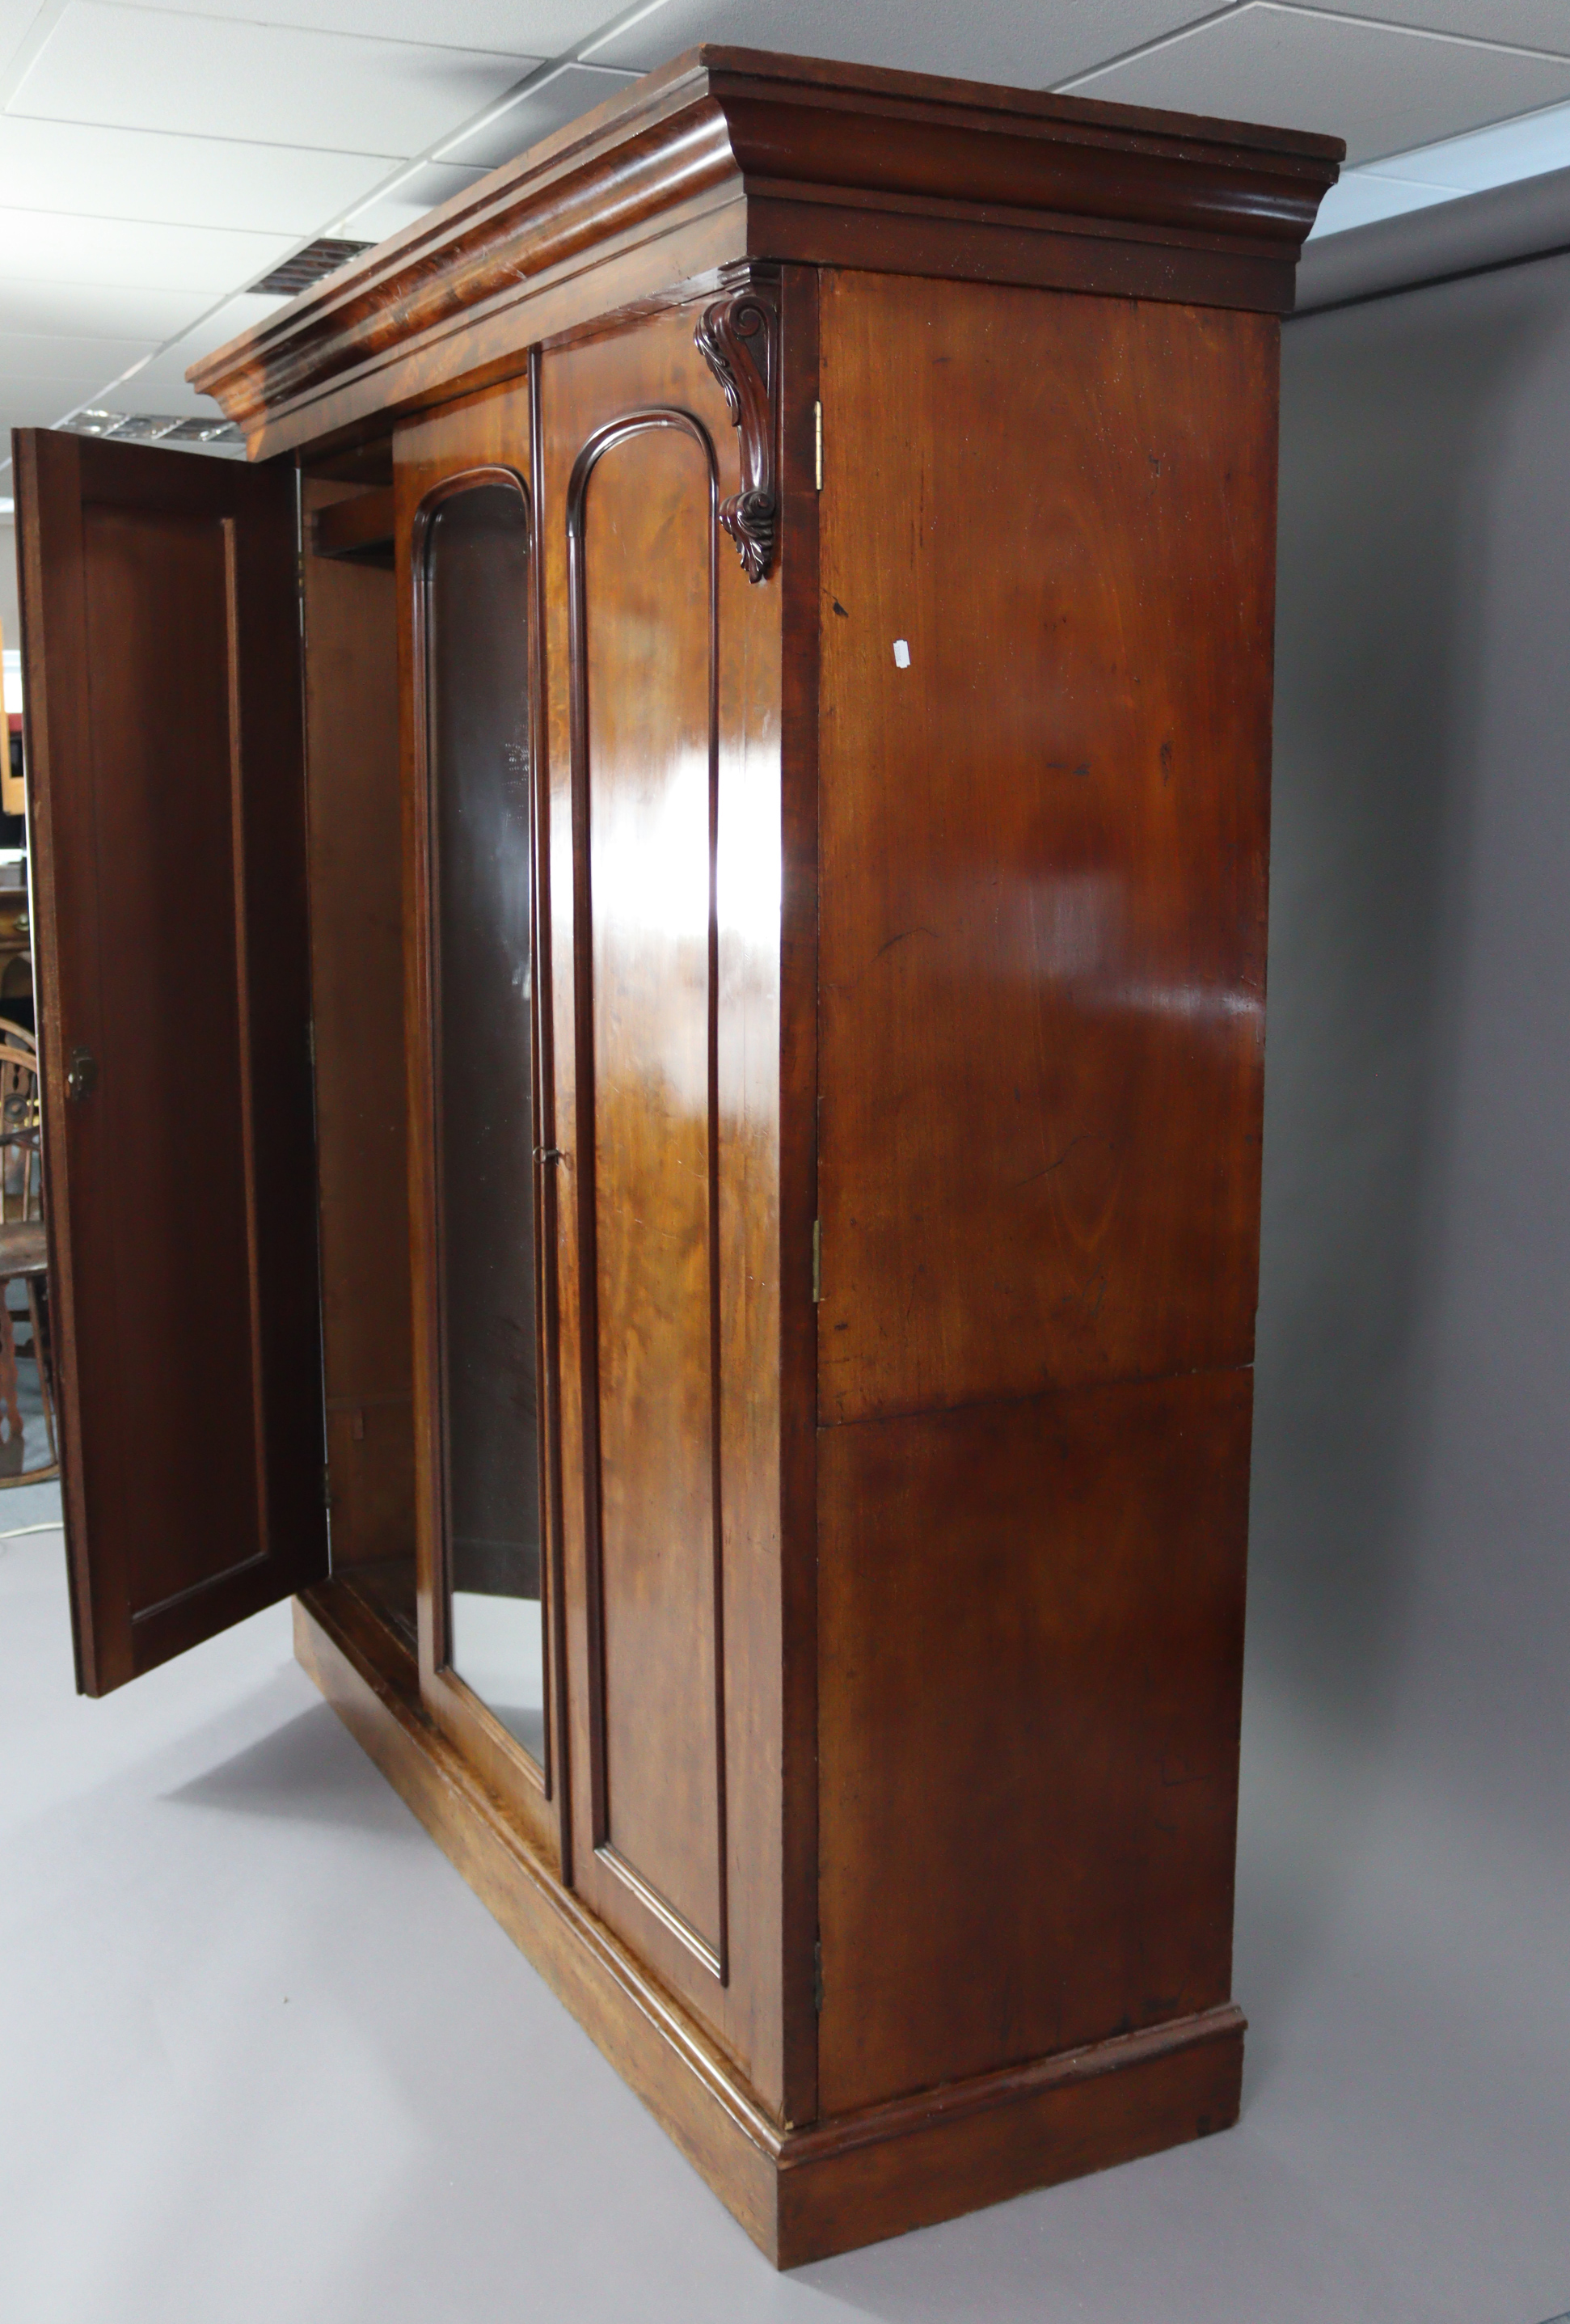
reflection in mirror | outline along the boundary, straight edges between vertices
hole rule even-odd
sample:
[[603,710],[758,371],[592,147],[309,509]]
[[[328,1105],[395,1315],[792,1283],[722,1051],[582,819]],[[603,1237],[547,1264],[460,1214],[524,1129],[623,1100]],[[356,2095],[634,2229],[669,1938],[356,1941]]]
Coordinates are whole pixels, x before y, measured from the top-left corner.
[[491,480],[446,493],[428,517],[424,549],[425,648],[431,830],[441,1384],[451,1667],[543,1766],[545,1738],[534,1167],[534,1048],[528,626],[529,539],[528,507],[518,487]]

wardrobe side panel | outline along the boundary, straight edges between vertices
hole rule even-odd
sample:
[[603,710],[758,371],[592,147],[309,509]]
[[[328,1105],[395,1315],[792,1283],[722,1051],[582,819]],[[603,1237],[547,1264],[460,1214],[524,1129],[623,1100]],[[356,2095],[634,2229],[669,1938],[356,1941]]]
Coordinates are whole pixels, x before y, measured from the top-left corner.
[[546,578],[561,1301],[564,1502],[575,1887],[714,2033],[771,2107],[783,2105],[779,1361],[780,605],[778,566],[755,586],[715,520],[715,502],[740,489],[738,438],[717,380],[693,343],[701,301],[543,355],[541,519]]
[[822,1432],[820,1454],[822,2013],[820,2084],[828,2114],[1190,2015],[1227,2000],[1230,1978],[1252,1372],[1244,1370],[1068,1391]]
[[824,416],[820,1418],[832,1424],[997,1396],[1251,1361],[1257,1277],[1272,622],[1277,325],[1269,318],[1060,293],[844,273],[826,276],[822,312]]
[[1261,1133],[1273,550],[1276,325],[1267,318],[1048,292],[844,275],[823,280],[823,646],[821,737],[819,1474],[821,2095],[827,2114],[1185,2016],[1225,2000],[1229,1982]]

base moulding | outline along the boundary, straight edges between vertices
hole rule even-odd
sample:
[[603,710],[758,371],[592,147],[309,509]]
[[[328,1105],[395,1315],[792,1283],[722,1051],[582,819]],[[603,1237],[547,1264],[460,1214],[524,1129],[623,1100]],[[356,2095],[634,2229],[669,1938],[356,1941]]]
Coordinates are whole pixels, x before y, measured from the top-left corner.
[[419,1707],[414,1661],[349,1588],[331,1582],[294,1601],[296,1655],[339,1717],[540,1974],[764,2253],[782,2269],[834,2255],[1229,2127],[1239,2113],[1244,2017],[1231,2005],[796,2129],[782,2129],[689,2015],[577,1899]]

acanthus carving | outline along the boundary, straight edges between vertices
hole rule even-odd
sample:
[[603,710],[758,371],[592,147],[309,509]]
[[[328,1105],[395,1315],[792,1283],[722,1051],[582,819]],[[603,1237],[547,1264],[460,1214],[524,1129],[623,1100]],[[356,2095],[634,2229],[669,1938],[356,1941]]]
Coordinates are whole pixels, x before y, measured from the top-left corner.
[[740,288],[706,308],[693,337],[721,387],[740,440],[741,491],[721,503],[719,520],[735,544],[749,580],[757,584],[767,576],[773,558],[778,519],[777,400],[779,371],[779,318],[777,290],[772,281],[754,275]]

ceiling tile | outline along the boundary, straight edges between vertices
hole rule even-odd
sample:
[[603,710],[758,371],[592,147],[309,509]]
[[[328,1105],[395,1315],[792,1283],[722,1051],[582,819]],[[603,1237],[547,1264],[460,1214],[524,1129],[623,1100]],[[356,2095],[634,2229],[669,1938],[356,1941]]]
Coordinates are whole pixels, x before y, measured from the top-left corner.
[[99,383],[96,377],[14,381],[0,370],[0,429],[53,426],[69,413],[94,398]]
[[244,293],[233,297],[207,315],[147,367],[150,380],[162,374],[181,381],[188,366],[254,327],[291,302],[285,299]]
[[519,47],[538,57],[555,57],[575,46],[617,13],[603,0],[443,0],[439,10],[427,0],[146,0],[149,5],[183,14],[251,23],[259,20],[323,32],[512,54]]
[[181,224],[266,231],[298,237],[316,233],[323,219],[363,196],[388,171],[387,159],[15,117],[0,115],[0,206]]
[[912,7],[905,0],[664,0],[625,28],[583,46],[582,53],[597,62],[648,69],[702,40],[779,49],[788,52],[1030,87],[1049,86],[1214,12],[1216,0],[996,0],[986,8]]
[[115,391],[115,406],[133,412],[200,412],[218,419],[221,415],[213,399],[197,395],[186,380],[185,372],[195,362],[252,327],[289,302],[282,300],[247,296],[229,300],[190,332],[160,354]]
[[1391,158],[1390,173],[1445,186],[1459,192],[1478,190],[1570,166],[1570,106],[1562,106]]
[[615,95],[639,77],[636,73],[572,64],[557,69],[524,92],[495,115],[439,150],[443,161],[460,161],[485,169],[510,161],[532,145]]
[[211,302],[210,291],[176,290],[92,281],[14,281],[5,275],[5,254],[0,250],[0,345],[11,332],[96,337],[110,335],[161,342],[190,325]]
[[335,222],[356,238],[379,242],[413,224],[440,204],[464,190],[488,173],[484,169],[429,162],[422,164],[388,191]]
[[14,115],[390,156],[417,154],[527,74],[537,59],[334,35],[88,0],[70,0],[5,109]]
[[218,293],[261,274],[289,252],[293,237],[31,211],[0,208],[0,268],[10,281],[97,283]]
[[[1570,10],[1564,0],[1327,0],[1332,14],[1388,22],[1508,45],[1535,49],[1558,55],[1570,55]],[[1310,0],[1286,0],[1286,5],[1308,5]]]
[[[281,299],[243,294],[224,301],[161,352],[133,347],[118,359],[106,359],[94,368],[91,381],[72,401],[104,404],[129,413],[199,414],[216,420],[223,416],[211,399],[197,395],[184,378],[188,365],[254,326],[289,302]],[[56,369],[69,368],[74,379],[89,368],[78,361],[71,341],[55,341],[61,359]],[[149,355],[127,379],[124,374],[139,355]],[[10,370],[8,339],[0,367]]]
[[1272,0],[1250,0],[1250,5],[1178,36],[1156,50],[1069,83],[1076,93],[1339,134],[1347,141],[1349,161],[1378,158],[1570,96],[1570,63],[1523,56],[1508,51],[1342,17],[1310,14]]
[[41,12],[41,0],[0,0],[0,87],[4,76],[32,31]]
[[96,391],[95,401],[105,400],[113,409],[133,414],[198,415],[218,422],[225,417],[214,399],[198,395],[183,378],[182,370],[172,373],[161,363],[155,373],[151,365],[148,372]]
[[7,332],[0,354],[0,371],[8,380],[52,379],[68,370],[74,375],[91,373],[104,380],[116,375],[155,350],[148,341],[96,339]]
[[1324,198],[1310,239],[1343,232],[1454,198],[1451,189],[1354,170],[1345,174]]
[[290,302],[287,299],[247,291],[231,298],[223,307],[207,315],[186,336],[194,352],[186,359],[191,361],[250,328]]

